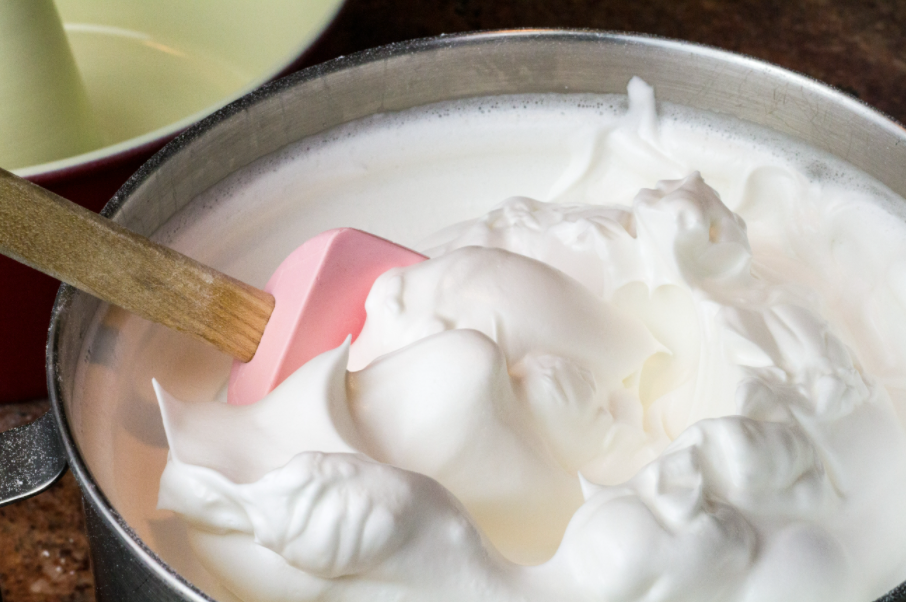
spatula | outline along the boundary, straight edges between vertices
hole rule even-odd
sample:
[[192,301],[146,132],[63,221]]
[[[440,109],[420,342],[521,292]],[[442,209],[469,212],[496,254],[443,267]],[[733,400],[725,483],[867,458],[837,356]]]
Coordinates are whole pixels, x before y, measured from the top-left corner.
[[423,255],[351,227],[328,231],[306,242],[285,259],[262,291],[146,238],[0,168],[0,252],[12,258],[130,312],[208,342],[236,358],[230,378],[228,402],[239,405],[257,402],[307,360],[342,343],[347,336],[357,337],[365,321],[364,301],[377,276],[394,267],[410,265],[426,259]]

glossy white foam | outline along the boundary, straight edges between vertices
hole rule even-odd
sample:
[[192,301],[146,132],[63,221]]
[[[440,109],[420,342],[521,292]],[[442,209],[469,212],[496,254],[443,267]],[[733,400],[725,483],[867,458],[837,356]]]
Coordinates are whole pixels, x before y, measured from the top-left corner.
[[[338,224],[362,227],[409,245],[444,226],[417,247],[436,259],[382,276],[368,300],[369,318],[359,340],[314,359],[261,404],[237,410],[212,401],[227,367],[185,365],[189,352],[170,347],[179,338],[121,317],[106,365],[149,402],[135,360],[186,404],[159,390],[173,449],[161,485],[160,506],[177,510],[190,526],[186,534],[163,512],[155,515],[99,453],[86,450],[101,484],[142,535],[209,589],[217,587],[203,570],[168,549],[188,537],[202,562],[239,598],[269,600],[343,599],[632,600],[870,600],[906,578],[906,436],[903,423],[906,335],[903,326],[906,227],[883,210],[890,193],[823,156],[780,141],[759,131],[673,108],[658,122],[650,88],[634,80],[627,115],[613,99],[528,99],[488,100],[426,109],[405,117],[374,118],[261,162],[212,191],[172,222],[164,238],[195,255],[258,283],[300,237]],[[159,436],[143,450],[162,466]],[[87,383],[104,378],[100,362],[83,373]],[[131,439],[118,433],[111,445],[122,450]],[[836,179],[808,177],[805,173],[843,173]],[[227,253],[210,248],[211,239],[229,245]]]

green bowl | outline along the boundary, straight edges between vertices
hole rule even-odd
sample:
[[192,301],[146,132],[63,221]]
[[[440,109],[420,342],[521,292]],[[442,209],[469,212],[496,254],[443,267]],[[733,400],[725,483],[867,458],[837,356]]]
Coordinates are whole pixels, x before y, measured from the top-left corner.
[[83,154],[34,165],[12,166],[18,174],[29,178],[96,162],[170,137],[210,113],[268,81],[292,64],[321,34],[340,9],[342,0],[131,0],[55,0],[56,5],[100,131],[102,146]]

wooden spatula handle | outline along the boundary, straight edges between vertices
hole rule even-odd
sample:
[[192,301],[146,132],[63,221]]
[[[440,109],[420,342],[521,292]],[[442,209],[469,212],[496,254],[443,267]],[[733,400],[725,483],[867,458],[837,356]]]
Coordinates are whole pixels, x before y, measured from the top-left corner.
[[143,317],[207,341],[241,361],[249,361],[253,356],[274,306],[273,296],[219,272],[166,247],[157,244],[122,227],[115,223],[0,168],[0,252],[84,291]]

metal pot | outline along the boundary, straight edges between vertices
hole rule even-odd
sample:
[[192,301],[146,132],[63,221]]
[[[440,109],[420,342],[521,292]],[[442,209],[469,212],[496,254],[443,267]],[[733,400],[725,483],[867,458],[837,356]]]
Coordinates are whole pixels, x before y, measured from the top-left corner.
[[[623,93],[630,77],[636,74],[655,86],[659,99],[734,116],[791,136],[848,161],[906,197],[906,130],[865,105],[818,82],[753,59],[705,47],[663,39],[585,31],[520,30],[433,38],[383,47],[313,67],[260,89],[214,114],[172,142],[145,164],[105,207],[105,215],[145,236],[154,233],[169,217],[232,172],[288,144],[340,124],[379,112],[395,111],[444,100],[515,93]],[[211,599],[163,562],[135,533],[112,506],[94,478],[80,449],[85,444],[73,422],[76,375],[88,326],[101,304],[95,299],[64,285],[58,294],[49,334],[46,365],[53,412],[29,426],[0,435],[0,500],[10,501],[38,492],[63,471],[67,460],[82,488],[99,601],[198,601]],[[882,602],[906,601],[905,583],[882,598]]]

